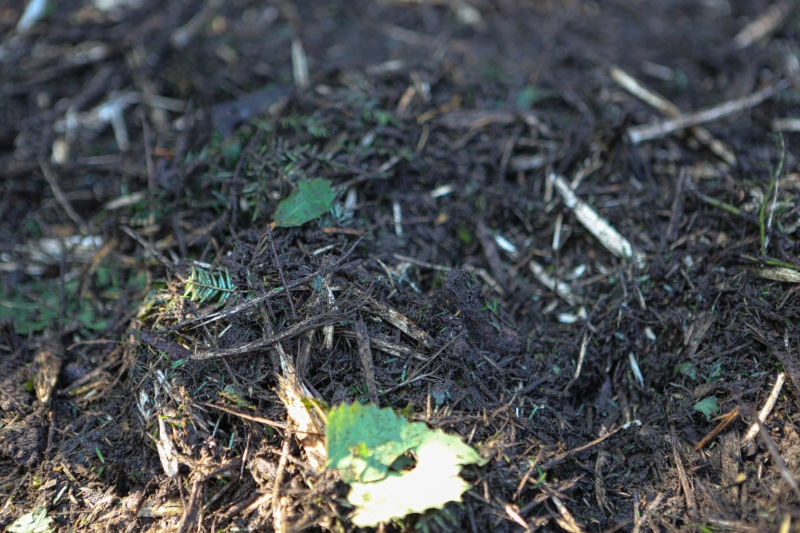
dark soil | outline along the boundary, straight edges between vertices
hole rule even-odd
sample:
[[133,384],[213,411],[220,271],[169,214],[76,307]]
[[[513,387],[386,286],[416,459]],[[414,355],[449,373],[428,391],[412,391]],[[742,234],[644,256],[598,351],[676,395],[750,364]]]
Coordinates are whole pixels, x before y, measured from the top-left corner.
[[[773,32],[742,48],[735,35],[771,7],[766,1],[641,2],[277,2],[144,2],[140,6],[104,13],[90,3],[61,2],[24,36],[14,32],[24,2],[0,6],[0,415],[0,527],[43,506],[57,531],[354,530],[346,503],[347,486],[318,467],[280,397],[286,380],[325,405],[368,400],[465,439],[489,462],[462,471],[471,486],[461,502],[381,526],[382,531],[800,531],[800,441],[794,408],[800,409],[798,265],[798,137],[783,120],[798,115],[800,13],[785,1]],[[630,129],[664,117],[614,82],[615,65],[689,113],[776,86],[775,93],[757,105],[705,125],[722,151],[689,130],[634,145]],[[279,202],[312,177],[329,179],[339,195],[329,212],[298,227],[270,227]],[[573,192],[631,243],[633,257],[612,254],[580,221],[550,176],[577,182]],[[292,42],[308,56],[310,87],[294,88]],[[93,111],[122,96],[128,99],[116,132]],[[754,439],[744,437],[778,379],[786,380]]]

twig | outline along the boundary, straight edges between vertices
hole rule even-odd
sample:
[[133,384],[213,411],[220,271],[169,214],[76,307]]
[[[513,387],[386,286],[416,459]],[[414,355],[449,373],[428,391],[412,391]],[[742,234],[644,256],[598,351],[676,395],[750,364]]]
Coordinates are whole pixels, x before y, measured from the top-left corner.
[[[272,493],[262,494],[255,492],[240,502],[228,508],[228,510],[221,514],[218,519],[217,528],[225,526],[233,517],[237,516],[244,511],[244,515],[271,502],[272,497]],[[251,509],[248,511],[245,509]],[[214,529],[218,531],[220,529]]]
[[44,176],[52,191],[58,203],[64,210],[68,216],[78,227],[82,234],[88,233],[88,226],[73,208],[69,200],[59,185],[48,164],[40,159],[39,164]]
[[571,306],[581,305],[582,299],[573,293],[567,284],[554,278],[547,273],[544,267],[532,259],[529,263],[529,268],[538,281],[553,292]]
[[[646,88],[637,80],[618,67],[613,66],[609,68],[610,77],[631,94],[671,118],[675,118],[682,115],[680,108],[659,94]],[[707,130],[699,126],[695,126],[689,130],[694,137],[727,163],[735,166],[737,162],[735,155],[725,144],[718,140]]]
[[604,163],[603,159],[601,158],[602,150],[598,149],[595,149],[592,155],[592,160],[588,166],[583,167],[576,172],[570,184],[570,189],[576,190],[582,181],[583,179],[602,167]]
[[[759,216],[760,236],[762,248],[762,256],[766,258],[769,239],[768,233],[771,229],[778,194],[780,174],[782,174],[786,151],[785,143],[782,135],[779,135],[781,150],[781,156],[776,171],[771,174],[769,186],[762,202],[759,212]],[[769,218],[765,223],[765,217],[766,207],[769,200],[770,192],[773,192],[773,200],[770,211]]]
[[564,504],[560,500],[555,494],[549,494],[550,499],[555,505],[561,516],[560,518],[556,517],[556,521],[558,525],[571,533],[584,533],[584,530]]
[[617,428],[612,430],[600,437],[583,445],[579,446],[561,454],[548,461],[541,466],[543,470],[549,470],[569,458],[586,450],[591,448],[604,441],[621,430],[621,428]]
[[320,268],[320,270],[302,278],[297,279],[289,283],[289,285],[272,291],[224,310],[195,317],[186,320],[173,326],[173,330],[178,330],[197,321],[203,321],[203,324],[208,324],[234,315],[242,311],[249,309],[269,300],[284,290],[288,290],[305,284],[313,280],[317,277],[336,270],[345,265],[345,261],[362,241],[364,237],[358,240],[340,257],[333,264]]
[[699,451],[731,423],[739,415],[740,407],[736,406],[732,411],[723,416],[722,421],[710,432],[694,447],[694,451]]
[[574,374],[564,389],[566,392],[578,378],[580,374],[587,350],[588,344],[591,337],[589,333],[584,333],[579,353],[579,357]]
[[[323,277],[324,295],[327,303],[333,312],[339,311],[338,307],[334,306],[335,300],[330,284],[331,278],[330,272]],[[332,324],[323,327],[323,349],[329,351],[333,349],[333,342],[334,328]]]
[[[526,484],[538,465],[538,461],[534,461],[533,465],[529,465],[529,466],[518,485],[518,486],[511,500],[517,501],[519,498]],[[542,473],[543,476],[542,481],[547,474]]]
[[508,279],[501,260],[495,241],[486,224],[482,216],[477,219],[477,237],[482,246],[485,256],[495,280],[506,290],[508,286]]
[[627,133],[630,140],[634,145],[650,140],[658,139],[676,131],[690,127],[714,121],[755,106],[789,86],[788,81],[784,80],[775,85],[751,94],[742,98],[729,101],[714,107],[656,123],[629,128]]
[[521,125],[517,125],[513,131],[511,136],[507,142],[502,155],[497,177],[498,181],[501,181],[505,179],[511,156],[522,131]]
[[789,0],[785,0],[771,5],[768,9],[753,21],[747,24],[734,38],[732,42],[733,48],[739,50],[746,48],[755,42],[765,37],[777,29],[786,19],[794,7],[797,2]]
[[263,339],[240,345],[232,348],[212,350],[192,354],[188,359],[197,360],[206,360],[214,358],[241,355],[263,348],[274,345],[279,342],[305,332],[311,329],[316,329],[323,326],[341,321],[345,316],[343,313],[329,313],[308,318],[289,327],[276,334]]
[[[271,505],[273,516],[276,520],[283,514],[278,512],[278,507],[281,501],[280,494],[280,489],[283,479],[288,459],[291,440],[291,434],[286,434],[284,438],[281,452],[281,456],[279,461],[274,481],[272,494]],[[284,524],[276,524],[275,529],[283,529]]]
[[426,262],[407,256],[395,253],[394,252],[393,257],[401,261],[406,261],[415,265],[430,269],[448,272],[453,270],[453,268],[447,266],[434,264]]
[[171,261],[159,252],[136,232],[131,228],[125,225],[120,225],[120,229],[121,229],[132,238],[137,241],[140,245],[156,259],[167,267],[170,271],[174,271],[174,266]]
[[670,429],[673,450],[673,454],[678,472],[681,485],[684,492],[686,503],[690,517],[694,519],[697,510],[693,492],[684,468],[680,454],[678,444],[678,438],[673,424]]
[[758,416],[758,421],[754,422],[741,441],[741,447],[748,447],[759,430],[759,424],[764,421],[774,407],[785,380],[785,373],[781,371],[776,378],[776,381]]
[[291,42],[291,51],[292,67],[295,84],[299,90],[303,90],[309,87],[310,83],[310,78],[307,57],[301,39],[297,36],[293,36]]
[[[294,378],[297,384],[301,383],[306,370],[310,355],[315,329],[311,329],[305,332],[299,343],[299,347],[297,355],[295,359],[295,373]],[[307,300],[308,308],[313,309],[318,305],[320,296],[319,293],[316,293]]]
[[676,185],[675,195],[672,206],[670,219],[668,225],[665,237],[667,242],[670,243],[676,240],[678,225],[683,214],[683,194],[688,177],[688,173],[685,167],[681,167]]
[[276,267],[278,270],[283,286],[286,287],[287,298],[291,307],[293,319],[297,321],[296,309],[289,289],[285,279],[283,271],[271,233],[270,225],[267,223],[267,234],[271,247],[275,261]]
[[561,235],[563,224],[563,211],[560,211],[557,215],[553,231],[553,235],[552,248],[554,252],[559,252],[562,245],[561,239]]
[[606,509],[608,507],[606,495],[606,490],[603,481],[602,469],[609,453],[602,449],[597,451],[598,452],[594,467],[594,482],[595,494],[598,507],[601,510]]
[[629,352],[629,362],[633,373],[636,380],[643,389],[644,387],[644,379],[640,368],[635,356],[633,352]]
[[800,497],[800,488],[789,471],[784,460],[780,454],[778,449],[761,420],[757,417],[754,409],[749,408],[751,418],[755,419],[758,432],[761,438],[766,446],[776,465],[779,469],[782,476],[792,488],[797,496]]
[[286,378],[276,373],[277,386],[276,391],[287,412],[287,417],[292,424],[294,433],[303,449],[310,469],[316,472],[320,472],[325,469],[326,455],[325,443],[326,421],[326,414],[321,408],[316,400],[319,396],[315,394],[302,382],[297,383],[289,374]]
[[664,493],[659,492],[653,500],[648,503],[644,511],[644,526],[647,527],[649,523],[651,517],[657,509],[663,502],[664,498]]
[[375,379],[374,364],[368,331],[362,318],[359,316],[355,321],[355,332],[359,355],[366,381],[369,397],[373,404],[378,405],[378,396]]
[[634,522],[633,526],[632,533],[640,533],[641,529],[641,515],[639,507],[640,503],[639,498],[638,491],[634,490],[633,493],[633,522]]
[[196,479],[193,483],[188,505],[185,506],[178,528],[178,533],[184,533],[195,526],[199,520],[200,502],[202,495],[204,491],[205,481],[201,479]]
[[397,311],[389,305],[379,302],[359,289],[355,289],[356,294],[365,295],[365,299],[368,306],[366,310],[379,316],[428,348],[433,347],[435,343],[428,333],[419,327],[412,321]]
[[224,0],[207,0],[200,11],[187,23],[183,26],[174,31],[170,37],[170,41],[173,46],[179,50],[185,48],[196,34],[211,20],[218,10],[224,4]]
[[282,422],[278,422],[262,417],[245,413],[216,404],[207,403],[203,403],[203,405],[207,406],[244,419],[263,424],[268,425],[275,428],[284,429],[286,428],[286,424]]
[[634,251],[629,241],[620,234],[588,204],[577,197],[564,178],[551,172],[548,178],[557,188],[568,208],[572,209],[577,219],[611,252],[622,259],[631,260],[635,263],[640,263],[643,259],[642,254]]

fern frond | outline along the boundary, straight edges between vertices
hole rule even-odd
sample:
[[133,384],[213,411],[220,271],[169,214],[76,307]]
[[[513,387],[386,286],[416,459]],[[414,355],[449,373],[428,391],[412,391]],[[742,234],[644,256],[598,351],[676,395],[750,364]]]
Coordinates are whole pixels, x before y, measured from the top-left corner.
[[189,278],[186,282],[183,297],[187,298],[200,304],[210,301],[216,300],[218,306],[223,305],[228,299],[232,298],[234,303],[236,299],[235,288],[227,269],[220,272],[215,276],[214,272],[198,268],[193,267],[190,274]]

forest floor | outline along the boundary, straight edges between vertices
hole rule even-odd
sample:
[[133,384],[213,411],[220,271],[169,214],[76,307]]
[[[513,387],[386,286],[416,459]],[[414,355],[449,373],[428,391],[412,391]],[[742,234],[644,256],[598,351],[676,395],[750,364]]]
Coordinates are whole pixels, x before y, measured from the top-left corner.
[[[458,467],[466,492],[440,509],[400,514],[376,527],[382,531],[800,531],[800,298],[800,201],[800,61],[800,14],[792,1],[555,1],[477,0],[187,1],[60,2],[25,33],[16,30],[25,2],[12,0],[0,10],[0,526],[11,531],[355,531],[360,519],[343,472],[325,467],[325,419],[338,404],[377,404],[466,442],[481,458]],[[405,449],[408,464],[391,474],[403,477],[426,459],[417,447]]]

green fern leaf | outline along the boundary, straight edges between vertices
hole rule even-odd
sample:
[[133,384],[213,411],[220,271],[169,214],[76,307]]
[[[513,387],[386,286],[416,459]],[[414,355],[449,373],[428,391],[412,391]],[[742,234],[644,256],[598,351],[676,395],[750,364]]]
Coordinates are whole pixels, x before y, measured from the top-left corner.
[[193,267],[190,274],[189,278],[186,282],[183,297],[191,300],[200,304],[216,300],[218,307],[222,305],[229,299],[236,300],[235,287],[227,269],[220,272],[217,276],[212,272],[199,268]]

